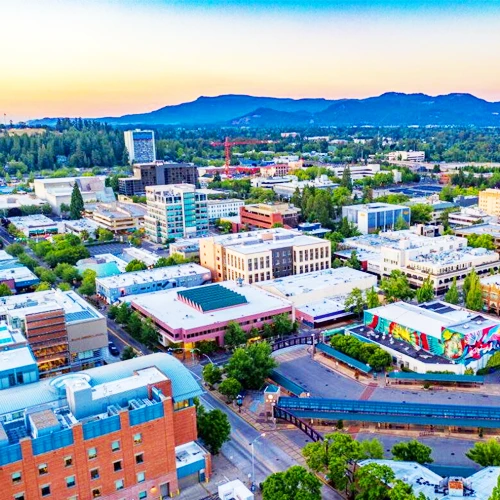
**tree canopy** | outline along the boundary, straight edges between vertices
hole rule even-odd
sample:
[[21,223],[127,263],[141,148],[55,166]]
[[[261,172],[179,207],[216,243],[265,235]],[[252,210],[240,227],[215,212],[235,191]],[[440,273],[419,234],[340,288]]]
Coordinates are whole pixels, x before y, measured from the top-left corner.
[[272,474],[266,478],[262,485],[263,496],[263,500],[321,500],[321,482],[314,474],[308,471],[303,467],[297,465],[292,467],[285,471]]
[[416,440],[409,440],[411,441],[398,443],[393,446],[391,452],[395,460],[415,462],[422,464],[431,463],[434,461],[431,457],[432,449]]
[[82,218],[82,214],[84,209],[84,201],[77,182],[74,182],[73,188],[71,196],[70,209],[70,218],[73,220],[77,220]]
[[470,459],[483,467],[494,466],[500,466],[500,444],[494,437],[484,442],[476,442],[473,447],[466,452],[466,456]]
[[407,277],[399,270],[393,270],[389,276],[382,279],[380,284],[380,288],[385,294],[386,300],[390,303],[400,300],[408,300],[414,297],[414,291],[410,287]]

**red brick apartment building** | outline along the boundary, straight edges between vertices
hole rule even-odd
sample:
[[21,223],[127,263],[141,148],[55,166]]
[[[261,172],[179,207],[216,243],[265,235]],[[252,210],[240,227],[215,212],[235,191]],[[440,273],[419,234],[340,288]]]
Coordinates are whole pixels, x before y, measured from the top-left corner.
[[7,500],[88,500],[99,498],[110,500],[124,500],[161,499],[176,495],[186,484],[207,479],[211,471],[211,456],[197,443],[196,414],[193,399],[202,392],[190,373],[180,362],[168,354],[158,353],[77,373],[65,374],[59,377],[0,391],[0,479],[3,490],[1,498]]
[[284,227],[291,228],[297,227],[299,219],[300,210],[286,203],[279,203],[275,204],[253,204],[240,207],[240,221],[242,226],[246,226],[252,229],[256,228],[267,229],[272,228],[274,224],[280,224]]

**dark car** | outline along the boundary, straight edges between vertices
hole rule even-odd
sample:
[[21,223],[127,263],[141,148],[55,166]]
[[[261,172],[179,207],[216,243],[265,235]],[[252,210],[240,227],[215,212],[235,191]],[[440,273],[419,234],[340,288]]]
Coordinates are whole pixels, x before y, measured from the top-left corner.
[[119,351],[115,344],[114,343],[110,341],[109,343],[108,341],[108,347],[110,354],[114,356],[118,356],[119,355]]

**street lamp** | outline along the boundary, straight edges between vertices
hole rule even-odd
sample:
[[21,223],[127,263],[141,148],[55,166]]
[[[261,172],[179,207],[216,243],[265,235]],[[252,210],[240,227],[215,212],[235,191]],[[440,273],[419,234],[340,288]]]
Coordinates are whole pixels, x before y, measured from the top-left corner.
[[250,443],[252,452],[252,483],[251,487],[253,492],[255,488],[255,464],[254,449],[254,445],[261,437],[265,437],[266,433],[262,433]]
[[193,352],[198,351],[201,356],[205,356],[213,366],[214,363],[210,357],[206,354],[201,352],[199,348],[193,348],[192,350],[191,348],[191,353],[195,353]]

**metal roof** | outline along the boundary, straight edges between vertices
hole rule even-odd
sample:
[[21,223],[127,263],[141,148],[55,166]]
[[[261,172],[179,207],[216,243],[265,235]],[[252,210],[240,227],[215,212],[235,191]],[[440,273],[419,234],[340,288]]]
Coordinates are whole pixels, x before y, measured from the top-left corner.
[[270,373],[269,379],[270,379],[294,395],[299,396],[302,394],[308,392],[303,387],[289,379],[275,370],[272,370],[271,375]]
[[323,343],[319,343],[316,345],[316,349],[334,358],[343,363],[364,373],[369,373],[373,370],[370,366],[352,358],[343,353]]
[[454,382],[471,383],[484,384],[484,376],[466,375],[439,373],[426,373],[424,374],[420,373],[398,372],[392,372],[388,374],[388,378],[403,380],[419,380],[433,382]]
[[225,308],[248,303],[248,302],[245,296],[218,284],[215,284],[183,290],[178,292],[178,296],[180,296],[204,312]]

